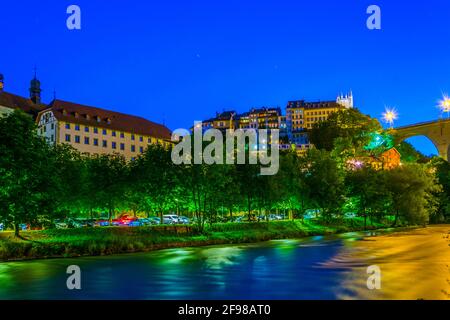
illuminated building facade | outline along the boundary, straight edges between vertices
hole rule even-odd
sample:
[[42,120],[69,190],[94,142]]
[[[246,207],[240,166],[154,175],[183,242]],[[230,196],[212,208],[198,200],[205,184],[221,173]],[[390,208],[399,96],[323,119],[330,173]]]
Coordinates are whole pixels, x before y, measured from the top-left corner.
[[60,100],[54,100],[49,104],[48,108],[40,112],[37,118],[38,130],[39,134],[45,137],[49,143],[69,144],[82,153],[93,155],[102,154],[121,154],[128,160],[134,159],[145,151],[149,144],[160,144],[164,146],[170,146],[171,133],[169,129],[162,125],[150,121],[143,118],[93,107],[78,104]]
[[99,154],[121,154],[128,160],[133,159],[145,151],[149,144],[159,144],[167,147],[171,144],[171,131],[163,125],[139,117],[88,106],[55,99],[48,105],[41,103],[41,84],[35,75],[30,84],[29,92],[30,96],[26,98],[13,94],[4,91],[4,77],[0,73],[0,116],[9,114],[18,108],[36,119],[39,134],[47,139],[50,144],[69,144],[82,153],[94,155]]
[[289,101],[286,108],[286,121],[288,137],[290,142],[296,145],[297,149],[308,149],[310,144],[308,138],[307,131],[313,128],[316,123],[327,120],[332,113],[348,108],[354,108],[352,92],[347,95],[341,95],[337,97],[336,101],[328,101],[308,102],[304,100]]

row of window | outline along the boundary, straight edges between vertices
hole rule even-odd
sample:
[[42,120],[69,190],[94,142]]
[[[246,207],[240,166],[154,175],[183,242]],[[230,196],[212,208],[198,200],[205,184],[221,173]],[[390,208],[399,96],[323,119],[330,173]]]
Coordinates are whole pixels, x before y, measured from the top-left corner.
[[[74,142],[78,144],[82,143],[81,142],[81,138],[79,135],[75,135],[74,138]],[[65,142],[66,142],[70,143],[72,139],[71,135],[66,133],[65,138]],[[90,145],[91,141],[90,137],[84,137],[84,144],[86,145]],[[99,139],[95,138],[91,140],[93,141],[92,145],[95,146],[99,146]],[[113,150],[117,150],[118,144],[115,142],[111,142],[111,147]],[[102,140],[102,147],[104,148],[108,148],[108,141],[106,140]],[[119,147],[121,151],[125,151],[125,144],[120,142]],[[135,144],[130,146],[130,151],[132,152],[136,152],[136,148]],[[142,153],[144,152],[144,147],[140,146],[142,147],[139,147],[139,152]]]
[[[93,134],[98,134],[99,132],[99,128],[95,127],[92,128],[88,126],[84,126],[84,132],[88,133],[92,130]],[[81,131],[81,127],[78,123],[74,125],[74,130],[77,131]],[[64,127],[68,130],[70,130],[72,126],[70,123],[66,123]],[[118,136],[118,132],[116,131],[111,131],[111,135],[112,137],[116,137]],[[125,138],[125,133],[120,131],[119,135],[121,139]],[[102,129],[102,134],[104,135],[108,135],[108,130],[106,129]],[[136,140],[136,136],[133,134],[131,134],[131,140],[134,141]],[[140,142],[144,142],[144,138],[143,136],[139,136],[139,140]],[[148,143],[152,143],[151,138],[148,138]]]

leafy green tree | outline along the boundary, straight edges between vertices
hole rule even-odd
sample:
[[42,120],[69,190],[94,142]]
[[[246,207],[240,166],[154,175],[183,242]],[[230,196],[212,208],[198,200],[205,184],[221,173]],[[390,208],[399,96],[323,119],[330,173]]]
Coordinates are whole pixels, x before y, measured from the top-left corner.
[[305,186],[305,190],[308,190],[308,197],[314,205],[321,209],[323,218],[328,222],[334,214],[340,214],[344,200],[344,180],[345,174],[338,162],[330,153],[324,150],[311,149],[303,159],[301,168],[303,175],[303,179]]
[[54,200],[57,196],[54,192],[56,188],[54,170],[54,160],[51,155],[50,146],[41,138],[37,134],[37,129],[32,118],[20,111],[16,111],[9,116],[0,118],[0,219],[14,227],[15,235],[19,236],[20,224],[38,224],[52,215],[55,208]]
[[377,171],[368,166],[364,166],[363,168],[349,171],[346,177],[346,185],[348,189],[348,193],[347,194],[354,203],[359,215],[364,217],[364,229],[367,225],[367,217],[373,218],[374,215],[382,210],[385,204],[389,202],[389,194],[386,189],[385,176],[383,171]]
[[439,192],[435,195],[438,199],[438,204],[436,212],[430,216],[430,221],[436,223],[448,222],[450,219],[450,163],[442,158],[436,157],[431,160],[427,166],[431,171],[435,173],[438,183],[442,186],[442,192]]
[[75,215],[79,216],[83,210],[86,202],[84,200],[89,197],[87,187],[87,175],[85,161],[78,151],[69,145],[65,144],[54,145],[51,151],[55,159],[53,171],[53,174],[56,180],[57,190],[54,191],[58,196],[54,198],[55,204],[57,207],[57,213],[61,218],[69,215]]
[[87,163],[88,183],[87,181],[88,192],[86,196],[90,197],[97,208],[109,211],[108,212],[108,218],[111,226],[113,217],[117,208],[126,201],[125,197],[127,184],[128,172],[128,167],[125,158],[119,155],[97,155],[86,159]]
[[392,199],[391,203],[395,216],[394,226],[398,224],[402,218],[408,223],[417,224],[427,224],[430,216],[437,210],[436,194],[442,191],[434,174],[424,166],[419,164],[408,164],[386,172],[386,185],[391,195]]
[[156,145],[150,145],[142,155],[132,164],[131,175],[131,179],[133,186],[133,192],[140,195],[142,201],[140,207],[148,211],[156,211],[160,214],[161,224],[163,221],[163,215],[165,211],[174,206],[176,197],[175,191],[178,185],[176,169],[171,159],[171,152],[172,151],[158,144]]
[[399,152],[401,155],[401,160],[404,162],[411,163],[415,163],[419,162],[423,163],[429,161],[430,159],[420,152],[413,147],[409,142],[405,141],[402,141],[396,148]]
[[316,123],[309,133],[309,138],[312,144],[318,149],[323,149],[331,152],[336,146],[336,139],[339,139],[340,143],[346,146],[342,151],[353,151],[355,153],[360,150],[369,143],[371,138],[370,133],[382,131],[382,127],[379,122],[375,119],[363,114],[357,108],[351,108],[332,113],[326,121]]

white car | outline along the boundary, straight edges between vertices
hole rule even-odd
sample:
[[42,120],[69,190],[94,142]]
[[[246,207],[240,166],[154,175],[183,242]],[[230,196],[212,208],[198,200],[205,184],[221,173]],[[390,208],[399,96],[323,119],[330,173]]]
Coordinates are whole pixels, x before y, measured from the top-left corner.
[[179,221],[179,219],[177,215],[164,215],[163,218],[163,223],[166,224],[177,224]]

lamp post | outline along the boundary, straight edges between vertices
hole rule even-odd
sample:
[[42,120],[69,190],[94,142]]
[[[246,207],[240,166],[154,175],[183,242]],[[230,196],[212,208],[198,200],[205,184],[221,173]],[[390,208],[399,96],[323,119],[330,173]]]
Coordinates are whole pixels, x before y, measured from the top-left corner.
[[447,113],[447,118],[450,118],[450,97],[449,99],[448,95],[443,95],[443,99],[441,100],[440,101],[439,105],[442,111]]
[[390,125],[391,129],[393,128],[394,121],[398,119],[398,115],[397,111],[393,108],[386,108],[384,113],[382,114],[384,122]]

